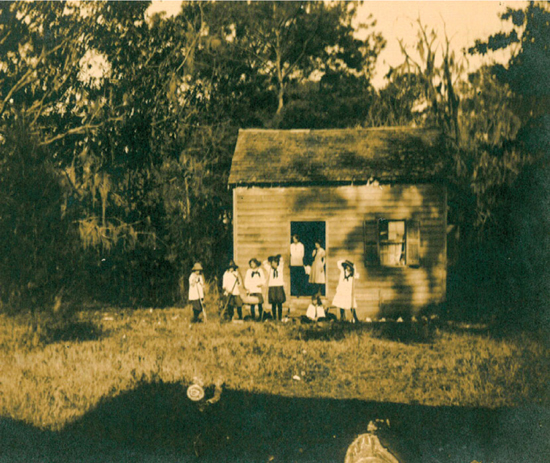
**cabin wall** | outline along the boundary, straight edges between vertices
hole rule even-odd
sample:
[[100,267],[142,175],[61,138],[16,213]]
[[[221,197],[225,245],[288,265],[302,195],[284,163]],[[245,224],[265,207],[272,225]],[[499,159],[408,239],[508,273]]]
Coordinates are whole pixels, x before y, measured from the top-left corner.
[[[404,313],[416,312],[426,305],[444,302],[446,290],[446,188],[439,185],[385,185],[372,184],[363,186],[299,187],[236,187],[233,192],[234,208],[234,240],[235,260],[244,273],[252,256],[264,261],[269,255],[282,254],[285,258],[285,263],[289,263],[290,223],[294,221],[325,221],[327,233],[327,303],[331,304],[340,274],[336,264],[339,259],[349,259],[355,263],[360,276],[356,286],[356,296],[360,317],[393,315]],[[366,266],[364,262],[364,221],[380,219],[412,219],[420,221],[420,252],[421,264],[418,268]],[[307,298],[290,298],[290,269],[285,265],[285,289],[289,307],[302,307],[307,303]]]

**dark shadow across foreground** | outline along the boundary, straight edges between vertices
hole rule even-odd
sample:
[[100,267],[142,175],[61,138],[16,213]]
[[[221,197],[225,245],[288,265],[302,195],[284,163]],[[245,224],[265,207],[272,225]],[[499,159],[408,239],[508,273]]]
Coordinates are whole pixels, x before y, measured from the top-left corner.
[[[180,384],[144,383],[134,390],[105,400],[75,423],[58,432],[42,431],[9,419],[0,419],[0,462],[91,462],[101,461],[124,462],[152,462],[213,461],[242,462],[292,461],[343,462],[348,447],[357,436],[366,432],[369,420],[389,420],[390,426],[379,434],[381,441],[405,462],[535,462],[550,461],[550,447],[548,440],[550,425],[550,410],[534,407],[518,409],[476,409],[457,407],[438,407],[316,398],[294,398],[225,390],[217,404],[202,407],[186,398],[186,388]],[[207,390],[206,399],[213,395],[213,390]]]

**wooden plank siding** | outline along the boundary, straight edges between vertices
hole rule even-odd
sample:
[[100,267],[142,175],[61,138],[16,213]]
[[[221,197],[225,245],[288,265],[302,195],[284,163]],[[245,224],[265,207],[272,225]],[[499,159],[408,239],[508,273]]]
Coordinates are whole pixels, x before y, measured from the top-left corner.
[[[316,221],[326,221],[327,281],[327,301],[330,305],[334,296],[339,274],[336,264],[339,259],[350,259],[355,263],[360,276],[357,282],[356,295],[360,317],[374,317],[394,314],[405,311],[414,313],[426,305],[445,301],[446,286],[446,190],[444,186],[423,184],[413,185],[381,185],[375,183],[368,185],[283,187],[234,187],[234,257],[244,273],[250,258],[266,259],[269,255],[282,254],[287,265],[289,261],[290,230],[291,222]],[[420,264],[419,268],[399,267],[366,266],[364,260],[364,222],[380,219],[412,219],[420,222]],[[285,264],[285,289],[287,296],[287,305],[294,309],[306,307],[309,298],[290,298],[290,268]]]

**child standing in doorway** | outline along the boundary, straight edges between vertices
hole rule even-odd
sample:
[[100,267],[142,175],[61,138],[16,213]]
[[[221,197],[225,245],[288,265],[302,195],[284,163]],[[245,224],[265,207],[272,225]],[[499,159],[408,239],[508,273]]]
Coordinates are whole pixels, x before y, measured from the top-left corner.
[[188,299],[192,305],[193,313],[192,323],[196,323],[200,321],[200,315],[203,311],[205,290],[204,289],[205,283],[203,273],[203,266],[199,263],[195,263],[192,269],[192,272],[189,278],[189,292]]
[[255,320],[255,307],[258,306],[258,319],[260,322],[263,318],[263,303],[262,286],[265,285],[265,275],[260,267],[261,263],[257,259],[253,258],[249,262],[250,267],[247,271],[245,277],[245,286],[250,296],[257,298],[259,302],[256,304],[250,304],[251,315],[252,319]]
[[340,309],[340,317],[342,321],[346,321],[345,310],[351,310],[353,321],[359,322],[356,312],[357,305],[355,297],[355,281],[359,276],[355,269],[354,264],[348,260],[340,260],[337,264],[340,271],[339,281],[333,301],[333,306],[334,306]]
[[275,256],[270,256],[266,262],[264,262],[264,266],[268,273],[268,300],[271,305],[273,318],[275,320],[282,320],[282,304],[286,301],[286,297],[284,289],[283,271],[284,269],[284,259],[280,254]]
[[326,281],[325,272],[325,261],[326,253],[322,246],[321,242],[317,239],[315,242],[315,247],[312,253],[313,261],[311,267],[309,279],[309,283],[313,285],[313,294],[322,293]]
[[300,240],[299,235],[295,234],[292,237],[292,242],[290,246],[290,276],[291,296],[300,296],[306,294],[306,290],[305,286],[306,282],[304,263],[305,249],[303,244]]

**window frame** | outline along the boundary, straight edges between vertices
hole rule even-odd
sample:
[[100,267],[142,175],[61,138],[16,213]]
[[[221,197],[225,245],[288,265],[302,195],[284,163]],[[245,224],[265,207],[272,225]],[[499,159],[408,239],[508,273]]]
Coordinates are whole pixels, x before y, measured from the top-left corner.
[[[379,265],[382,267],[395,267],[400,268],[408,266],[407,259],[408,258],[407,251],[407,234],[408,230],[407,223],[408,221],[405,219],[393,219],[379,218],[377,221],[377,230],[379,261]],[[388,246],[395,245],[399,243],[402,247],[402,255],[400,261],[403,257],[404,253],[404,260],[402,264],[400,263],[394,264],[382,263],[382,246]],[[403,241],[389,240],[389,222],[402,222],[404,228]],[[388,224],[388,239],[383,241],[381,237],[382,232],[380,226],[384,222]]]
[[[363,223],[364,262],[366,267],[395,268],[416,268],[421,267],[420,249],[421,245],[421,238],[420,236],[421,224],[419,220],[410,216],[380,215],[368,216],[364,218]],[[404,246],[405,261],[404,264],[382,264],[381,253],[380,225],[382,221],[387,222],[404,222],[405,229],[403,242]],[[392,244],[391,242],[386,244]]]

